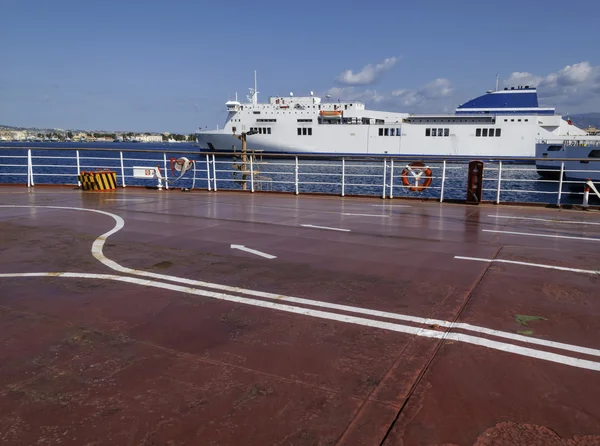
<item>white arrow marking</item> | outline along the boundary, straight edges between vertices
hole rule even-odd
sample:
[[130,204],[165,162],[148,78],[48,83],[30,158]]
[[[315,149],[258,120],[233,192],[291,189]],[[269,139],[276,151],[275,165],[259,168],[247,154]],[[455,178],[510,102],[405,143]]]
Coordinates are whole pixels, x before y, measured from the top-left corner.
[[352,231],[348,229],[338,228],[329,227],[314,225],[307,224],[303,224],[300,226],[306,227],[322,229],[338,231],[346,232],[350,232]]
[[236,245],[232,244],[231,247],[232,249],[236,249],[244,251],[260,256],[264,257],[268,259],[273,259],[277,257],[275,256],[255,250],[247,247],[243,245]]

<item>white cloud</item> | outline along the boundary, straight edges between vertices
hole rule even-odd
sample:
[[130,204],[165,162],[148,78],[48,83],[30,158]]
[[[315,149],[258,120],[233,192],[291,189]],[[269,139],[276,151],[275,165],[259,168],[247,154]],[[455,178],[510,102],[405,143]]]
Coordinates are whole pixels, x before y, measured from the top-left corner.
[[411,106],[420,105],[427,101],[450,97],[453,93],[453,89],[449,80],[444,78],[439,78],[418,89],[403,89],[395,90],[391,92],[392,97],[397,98],[403,106]]
[[332,100],[353,100],[363,102],[372,102],[377,103],[381,102],[385,100],[385,96],[378,94],[377,91],[369,89],[367,90],[360,90],[355,87],[333,87],[328,90],[326,94],[329,95]]
[[536,75],[526,72],[514,72],[503,82],[506,87],[529,85],[537,87],[540,102],[547,101],[546,105],[561,108],[568,105],[572,108],[579,105],[581,109],[600,106],[600,66],[593,66],[587,60],[573,65],[568,65],[558,71],[545,75]]
[[508,87],[520,85],[525,86],[535,86],[539,84],[543,79],[543,77],[534,75],[530,73],[526,72],[513,72],[509,77],[509,78],[503,81],[505,87]]
[[381,74],[390,69],[397,63],[398,58],[394,57],[390,57],[383,60],[382,62],[375,65],[369,64],[363,67],[362,70],[356,73],[349,69],[342,72],[337,78],[338,81],[346,85],[369,85],[374,83],[381,75]]

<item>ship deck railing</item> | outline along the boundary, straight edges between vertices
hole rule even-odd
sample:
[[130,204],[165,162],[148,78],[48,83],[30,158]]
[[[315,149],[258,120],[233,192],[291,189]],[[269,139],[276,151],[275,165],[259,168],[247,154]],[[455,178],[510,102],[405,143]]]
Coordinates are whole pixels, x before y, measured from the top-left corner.
[[[240,163],[240,152],[223,152],[207,153],[187,151],[167,151],[139,149],[57,148],[0,147],[0,184],[15,184],[30,187],[45,185],[81,186],[77,178],[81,171],[108,170],[116,172],[118,188],[133,187],[158,187],[156,178],[136,178],[133,167],[159,168],[166,181],[163,189],[183,188],[216,192],[222,190],[245,190],[249,192],[274,192],[296,194],[306,193],[345,196],[377,196],[385,199],[410,198],[444,201],[465,201],[468,176],[468,163],[473,160],[480,160],[484,163],[483,184],[481,202],[505,203],[527,203],[545,205],[578,205],[584,202],[585,183],[588,178],[600,178],[600,158],[529,158],[489,157],[482,159],[475,157],[436,157],[395,155],[355,156],[284,154],[260,153],[260,159],[256,159],[250,150],[243,172],[233,166]],[[430,176],[421,175],[421,179],[431,178],[431,185],[422,191],[414,191],[402,183],[401,175],[407,165],[416,161],[422,162],[432,171]],[[194,162],[194,168],[175,181],[180,172],[171,172],[170,158],[186,157]],[[534,163],[539,160],[554,162],[555,169],[540,168]],[[577,162],[585,163],[586,169],[572,167]],[[554,178],[546,178],[540,174],[554,174]]]

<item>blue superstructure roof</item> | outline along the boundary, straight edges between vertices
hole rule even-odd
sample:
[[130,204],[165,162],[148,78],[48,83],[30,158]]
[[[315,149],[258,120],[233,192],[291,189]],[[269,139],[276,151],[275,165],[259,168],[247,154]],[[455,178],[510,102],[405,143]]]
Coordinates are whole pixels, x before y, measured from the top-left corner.
[[459,106],[456,110],[456,114],[472,114],[476,113],[497,114],[513,114],[517,113],[528,114],[554,114],[554,108],[540,108],[538,104],[537,89],[528,87],[513,88],[495,91],[490,91]]

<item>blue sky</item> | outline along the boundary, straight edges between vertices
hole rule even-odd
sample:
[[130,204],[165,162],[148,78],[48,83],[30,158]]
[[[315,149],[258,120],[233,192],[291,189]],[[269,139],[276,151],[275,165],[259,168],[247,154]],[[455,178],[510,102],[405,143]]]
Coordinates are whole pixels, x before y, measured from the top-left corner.
[[497,72],[502,84],[539,84],[541,102],[565,113],[600,111],[600,60],[598,28],[600,1],[505,1],[437,0],[364,2],[284,1],[148,1],[0,0],[2,23],[0,30],[0,124],[26,126],[191,133],[199,126],[213,128],[224,121],[224,103],[237,92],[242,99],[252,85],[254,69],[258,72],[260,101],[271,95],[310,93],[359,100],[374,108],[411,112],[451,111],[458,105],[494,87]]

